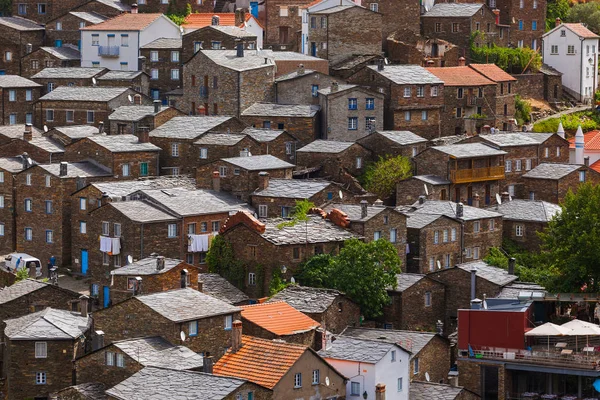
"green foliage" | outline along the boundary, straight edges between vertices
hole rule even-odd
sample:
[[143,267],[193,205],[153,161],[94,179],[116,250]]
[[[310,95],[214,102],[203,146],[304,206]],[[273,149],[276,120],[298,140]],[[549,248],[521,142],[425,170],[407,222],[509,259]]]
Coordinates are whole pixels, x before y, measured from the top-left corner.
[[[338,256],[317,256],[305,263],[300,276],[300,281],[302,285],[314,284],[319,287],[326,287],[340,290],[360,306],[362,313],[368,318],[374,318],[381,315],[384,306],[388,304],[390,300],[386,290],[397,286],[396,274],[401,272],[400,266],[401,262],[394,245],[383,239],[365,243],[354,238],[345,242]],[[303,281],[304,277],[308,281]]]
[[487,115],[483,114],[479,114],[475,113],[476,114],[472,114],[465,118],[472,119],[483,119],[487,118]]
[[588,29],[592,31],[597,34],[600,32],[600,2],[590,2],[586,3],[582,3],[576,4],[572,7],[570,9],[565,19],[569,22],[580,22],[586,25]]
[[173,1],[170,1],[167,11],[166,16],[179,26],[180,26],[185,22],[185,18],[192,13],[192,8],[190,3],[187,3],[185,10],[174,10]]
[[167,14],[166,16],[172,21],[179,26],[183,24],[185,20],[186,16],[185,15],[175,14]]
[[539,53],[527,47],[519,48],[515,48],[501,47],[494,45],[490,47],[485,46],[477,47],[475,44],[480,37],[484,43],[485,39],[485,33],[478,31],[471,36],[471,44],[470,48],[471,58],[471,62],[476,63],[493,63],[504,70],[510,73],[524,73],[526,68],[534,72],[538,71],[542,64],[542,59]]
[[532,111],[530,103],[522,99],[519,95],[515,95],[515,116],[519,125],[522,125],[530,122],[531,118],[531,111]]
[[11,14],[12,10],[12,0],[0,0],[0,12],[2,16],[8,16]]
[[508,254],[508,256],[496,248],[491,248],[489,254],[484,260],[491,265],[508,270],[508,260],[509,256],[516,259],[515,273],[521,282],[532,282],[548,287],[554,277],[552,272],[544,267],[542,260],[543,256],[538,253],[532,253],[524,250],[509,240],[503,240],[503,247]]
[[600,114],[594,111],[585,111],[564,115],[560,118],[553,118],[535,123],[533,127],[533,132],[556,132],[558,128],[559,122],[562,122],[565,131],[573,133],[576,131],[578,126],[581,125],[584,132],[597,129],[600,127]]
[[206,261],[210,273],[217,273],[239,288],[243,288],[245,274],[241,262],[236,259],[231,244],[218,234],[213,240],[206,257]]
[[555,26],[556,18],[560,18],[562,20],[566,20],[567,17],[570,10],[570,6],[568,0],[549,0],[547,4],[546,21],[546,31],[552,30]]
[[411,176],[412,165],[409,158],[401,156],[391,157],[386,158],[380,157],[378,161],[369,165],[363,174],[359,179],[364,188],[370,192],[376,194],[379,198],[384,199],[389,198],[395,191],[396,183]]
[[290,283],[286,283],[283,279],[280,271],[276,269],[276,270],[273,271],[273,275],[271,281],[269,285],[269,296],[272,296],[276,294],[290,285]]
[[28,279],[29,277],[29,272],[27,268],[23,268],[16,271],[16,282],[22,281]]
[[283,222],[277,225],[277,228],[280,229],[287,227],[293,226],[300,222],[304,222],[308,220],[308,214],[311,208],[315,208],[315,204],[305,199],[301,200],[296,200],[294,208],[291,213],[291,220]]

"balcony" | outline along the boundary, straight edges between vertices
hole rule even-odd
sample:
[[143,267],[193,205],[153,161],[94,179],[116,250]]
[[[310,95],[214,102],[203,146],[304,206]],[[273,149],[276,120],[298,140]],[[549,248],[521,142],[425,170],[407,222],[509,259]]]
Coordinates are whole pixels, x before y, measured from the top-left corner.
[[504,166],[494,166],[488,167],[467,169],[451,170],[450,173],[450,180],[455,184],[475,182],[494,180],[500,180],[505,178],[504,171]]
[[120,47],[118,46],[98,46],[98,55],[102,57],[119,57],[119,53]]

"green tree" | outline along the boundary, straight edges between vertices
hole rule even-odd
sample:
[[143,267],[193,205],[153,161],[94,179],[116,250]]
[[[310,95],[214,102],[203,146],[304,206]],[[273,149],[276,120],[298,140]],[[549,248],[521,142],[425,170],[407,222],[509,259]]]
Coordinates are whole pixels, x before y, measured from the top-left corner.
[[328,254],[320,254],[314,256],[305,262],[298,277],[299,280],[302,285],[306,286],[322,288],[327,287],[327,282],[330,276],[333,263],[332,255]]
[[290,283],[286,283],[283,279],[280,271],[276,269],[273,271],[273,275],[269,285],[269,296],[273,296],[290,285]]
[[551,0],[547,2],[546,23],[546,32],[554,28],[556,22],[556,18],[560,18],[562,20],[566,20],[567,17],[570,10],[570,8],[568,0]]
[[[524,73],[525,70],[538,71],[542,64],[542,56],[537,52],[527,47],[517,48],[501,47],[494,45],[490,47],[481,44],[486,42],[485,33],[478,30],[471,35],[470,52],[471,58],[471,62],[476,63],[493,63],[504,70],[510,73]],[[476,43],[480,44],[479,48]]]
[[583,23],[592,31],[597,34],[600,32],[600,2],[589,2],[587,3],[582,3],[576,4],[572,7],[570,9],[566,18],[567,22],[579,22]]
[[304,222],[308,221],[308,214],[311,208],[315,208],[315,204],[305,199],[303,200],[296,200],[294,208],[291,213],[291,220],[283,222],[276,226],[280,229],[287,227],[293,226],[300,222]]
[[515,95],[515,116],[517,120],[520,125],[530,122],[531,118],[531,111],[532,111],[530,103],[522,99],[519,95]]
[[29,272],[27,268],[23,268],[16,271],[16,282],[22,281],[28,279],[29,277]]
[[380,157],[378,161],[369,165],[366,169],[365,173],[361,176],[361,182],[366,190],[375,194],[382,199],[388,198],[394,194],[396,183],[411,176],[411,172],[412,166],[409,158],[401,156],[385,158]]
[[231,244],[220,235],[216,235],[206,256],[206,261],[210,273],[217,273],[228,280],[239,288],[243,287],[244,279],[244,269],[240,261],[236,259]]

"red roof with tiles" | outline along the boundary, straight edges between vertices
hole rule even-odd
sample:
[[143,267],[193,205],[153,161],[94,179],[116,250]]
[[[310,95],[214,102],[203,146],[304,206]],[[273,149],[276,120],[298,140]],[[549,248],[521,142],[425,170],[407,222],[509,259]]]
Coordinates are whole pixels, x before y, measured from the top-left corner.
[[163,15],[159,13],[123,13],[113,18],[92,26],[81,28],[81,30],[89,30],[93,31],[102,30],[111,30],[136,31],[145,29],[148,26]]
[[192,13],[186,17],[184,22],[182,25],[186,28],[200,28],[212,25],[212,16],[219,16],[219,26],[235,26],[236,19],[235,17],[235,13]]
[[[584,134],[584,141],[585,145],[583,149],[593,151],[600,151],[600,131],[594,130]],[[575,149],[575,137],[569,138],[569,146],[571,149]]]
[[472,86],[495,85],[495,82],[494,82],[467,66],[459,66],[455,67],[437,67],[425,68],[444,82],[444,86]]
[[469,67],[470,67],[486,77],[491,80],[497,82],[515,81],[518,80],[494,64],[470,64]]
[[600,173],[600,160],[599,160],[590,165],[590,168],[595,171]]
[[581,37],[586,38],[598,38],[599,36],[594,33],[587,28],[582,24],[580,23],[563,23],[562,25],[566,26],[576,34]]
[[242,306],[241,317],[262,328],[277,335],[290,335],[306,331],[317,328],[321,324],[289,305],[288,303],[282,301],[276,302]]

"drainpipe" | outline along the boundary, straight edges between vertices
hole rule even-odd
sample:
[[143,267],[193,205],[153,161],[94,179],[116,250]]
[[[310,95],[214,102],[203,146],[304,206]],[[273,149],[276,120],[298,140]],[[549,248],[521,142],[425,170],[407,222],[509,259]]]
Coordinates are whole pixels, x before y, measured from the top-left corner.
[[[581,68],[579,72],[580,74],[580,98],[583,100],[583,76],[583,68]],[[583,39],[580,39],[580,59],[583,55]],[[597,71],[594,71],[594,73],[597,73]]]
[[238,71],[238,76],[237,101],[238,105],[237,110],[237,116],[239,117],[241,114],[241,73],[242,72]]
[[143,259],[144,257],[144,225],[145,224],[141,223],[140,228],[140,259]]

